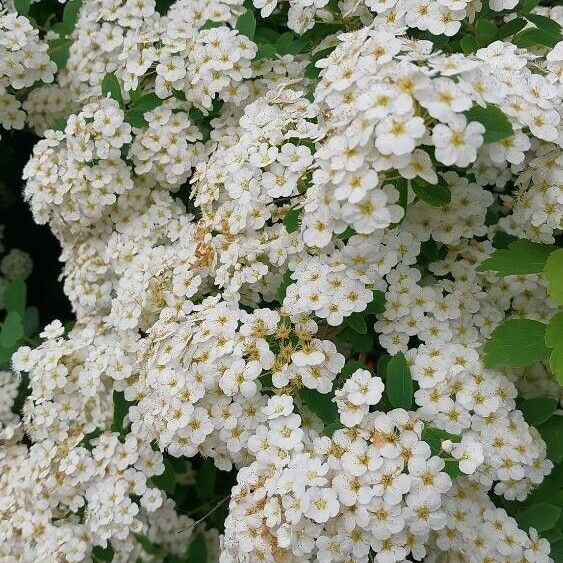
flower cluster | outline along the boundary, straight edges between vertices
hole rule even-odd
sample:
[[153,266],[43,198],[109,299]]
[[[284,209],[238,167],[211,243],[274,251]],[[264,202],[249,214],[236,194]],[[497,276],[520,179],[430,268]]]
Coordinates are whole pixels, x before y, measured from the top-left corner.
[[[453,561],[549,562],[549,544],[492,503],[525,500],[554,468],[541,435],[517,408],[517,397],[561,396],[546,364],[516,370],[487,367],[482,347],[505,317],[548,321],[558,312],[540,275],[498,277],[475,268],[498,248],[498,234],[553,243],[560,234],[563,214],[561,137],[562,43],[537,54],[498,39],[468,54],[446,52],[404,33],[409,28],[450,36],[473,21],[478,3],[459,1],[341,2],[339,14],[331,1],[290,0],[288,9],[274,1],[254,1],[262,16],[303,35],[255,29],[256,17],[238,0],[177,1],[162,15],[153,0],[86,0],[69,39],[69,59],[56,84],[35,89],[26,102],[31,124],[42,136],[24,170],[25,194],[37,223],[47,223],[61,243],[65,290],[77,319],[70,331],[56,320],[42,331],[38,347],[25,346],[13,355],[12,368],[29,382],[21,417],[10,411],[21,381],[2,376],[0,498],[0,556],[8,560],[84,561],[111,547],[116,561],[146,560],[148,551],[182,557],[196,536],[204,535],[209,557],[224,563],[267,561],[369,562],[438,561],[444,551]],[[175,471],[177,483],[193,482],[190,457],[237,475],[222,536],[182,513],[182,498],[164,487],[158,477]],[[492,1],[489,8],[498,12],[515,7],[512,0]],[[63,128],[49,129],[53,119],[70,112]],[[397,371],[409,382],[397,391]],[[18,257],[8,257],[6,268],[13,272]]]

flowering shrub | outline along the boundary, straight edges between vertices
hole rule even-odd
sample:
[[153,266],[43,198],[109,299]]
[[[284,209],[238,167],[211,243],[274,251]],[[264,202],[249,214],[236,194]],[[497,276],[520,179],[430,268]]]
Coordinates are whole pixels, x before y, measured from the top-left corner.
[[38,137],[23,172],[23,195],[37,224],[47,225],[60,244],[64,286],[74,317],[51,322],[37,335],[24,301],[28,259],[14,250],[1,261],[2,274],[14,281],[4,290],[5,318],[0,334],[0,389],[0,558],[4,561],[328,562],[543,562],[563,560],[561,413],[563,374],[563,125],[561,121],[563,84],[563,9],[528,0],[338,0],[175,0],[68,0],[65,5],[14,0],[0,14],[0,123],[6,130],[26,127]]

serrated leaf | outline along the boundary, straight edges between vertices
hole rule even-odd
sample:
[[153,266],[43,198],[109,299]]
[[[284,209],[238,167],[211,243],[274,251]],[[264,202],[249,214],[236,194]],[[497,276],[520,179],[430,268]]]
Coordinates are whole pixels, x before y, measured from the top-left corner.
[[140,111],[144,113],[151,111],[159,107],[163,104],[164,100],[160,98],[154,93],[150,92],[143,95],[136,99],[131,108],[136,111]]
[[22,319],[25,314],[26,297],[27,289],[26,284],[22,279],[17,279],[10,282],[6,288],[4,294],[4,304],[7,311],[9,312],[13,311],[19,314]]
[[555,247],[552,245],[537,243],[524,239],[519,239],[508,244],[508,248],[495,250],[491,256],[483,261],[477,268],[477,271],[486,271],[491,270],[496,272],[500,276],[529,274],[542,272],[550,255],[553,251]]
[[426,203],[434,207],[442,207],[449,204],[451,201],[451,191],[442,179],[436,184],[432,184],[419,177],[415,177],[411,182],[411,186],[415,194]]
[[537,28],[549,34],[559,36],[561,35],[561,26],[554,20],[548,17],[538,14],[531,14],[526,15],[526,19],[533,23]]
[[547,290],[550,298],[559,305],[563,305],[563,247],[550,254],[546,261],[544,269],[544,275],[548,284]]
[[485,144],[497,142],[514,134],[514,131],[510,122],[502,110],[496,106],[491,105],[483,106],[475,105],[464,113],[468,122],[475,121],[481,123],[485,128],[485,132],[483,138]]
[[207,547],[204,534],[200,533],[195,536],[190,545],[188,551],[187,559],[187,563],[206,563],[208,558],[207,551]]
[[293,208],[288,211],[284,217],[283,222],[287,232],[290,234],[296,231],[299,227],[299,223],[300,219],[303,209],[301,208]]
[[477,20],[475,25],[477,38],[478,38],[479,44],[484,46],[489,44],[494,39],[497,32],[497,27],[493,21],[486,18],[481,18]]
[[422,440],[429,444],[432,455],[438,455],[442,450],[442,442],[448,440],[455,443],[459,443],[462,440],[460,435],[450,433],[444,430],[425,425],[422,432],[421,437]]
[[526,25],[526,21],[522,18],[515,18],[502,25],[498,30],[495,37],[496,40],[502,40],[508,37],[513,35],[524,28]]
[[260,43],[258,47],[255,59],[261,59],[274,58],[276,54],[276,48],[274,44],[270,43]]
[[547,421],[554,413],[558,402],[554,399],[546,397],[538,397],[520,401],[519,400],[518,407],[522,412],[527,422],[533,426],[538,426]]
[[413,391],[413,383],[411,373],[405,357],[403,353],[399,352],[390,359],[386,367],[386,372],[385,387],[387,396],[391,405],[396,408],[403,408],[408,410],[412,407]]
[[250,39],[253,39],[255,34],[256,28],[256,21],[255,16],[253,10],[249,9],[237,19],[235,27],[242,35],[244,35]]
[[147,126],[148,122],[144,119],[144,112],[136,110],[129,110],[125,116],[124,121],[128,123],[133,127],[141,129]]
[[526,530],[531,527],[535,528],[539,533],[550,529],[558,522],[562,510],[561,508],[552,504],[542,502],[533,505],[515,514],[514,516],[520,527]]
[[539,0],[521,0],[518,5],[518,9],[517,12],[522,15],[525,15],[532,11],[539,3]]
[[104,77],[101,84],[102,92],[102,96],[105,97],[109,94],[111,98],[118,102],[119,106],[122,108],[124,107],[124,103],[121,91],[121,87],[117,78],[114,73],[107,73]]
[[511,42],[518,47],[523,48],[530,48],[539,45],[550,47],[554,47],[560,40],[560,35],[549,32],[544,29],[540,29],[536,27],[525,29],[514,35]]
[[12,311],[7,314],[0,331],[0,345],[7,349],[14,347],[19,340],[24,336],[24,330],[21,317],[17,312]]
[[506,365],[513,367],[526,367],[546,358],[548,353],[545,343],[545,333],[546,325],[538,321],[527,319],[508,319],[494,329],[484,347],[484,363],[486,367],[491,368]]

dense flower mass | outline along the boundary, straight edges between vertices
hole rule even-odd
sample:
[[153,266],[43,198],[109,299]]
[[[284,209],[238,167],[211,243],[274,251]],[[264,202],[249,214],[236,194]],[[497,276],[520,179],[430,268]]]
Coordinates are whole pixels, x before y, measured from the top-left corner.
[[[71,324],[53,321],[11,355],[11,371],[0,371],[0,560],[5,561],[163,561],[391,563],[410,561],[550,563],[560,509],[546,492],[561,460],[548,438],[560,419],[562,355],[562,290],[552,287],[550,260],[560,251],[563,214],[563,41],[559,41],[563,10],[508,0],[473,1],[455,0],[266,0],[176,0],[68,0],[61,24],[46,30],[9,5],[0,15],[0,125],[5,129],[31,128],[40,137],[23,172],[25,198],[37,223],[47,225],[60,242],[65,292],[76,316]],[[1,261],[1,292],[11,279],[25,279],[31,267],[25,254],[13,249]],[[531,340],[496,343],[499,335],[522,322],[541,332],[538,355]],[[540,501],[558,512],[551,526],[536,524],[530,499],[541,491]],[[185,510],[188,495],[204,499],[200,512]],[[223,496],[218,491],[229,471],[235,485]],[[532,409],[543,401],[552,410],[544,417]],[[518,359],[530,347],[531,361]]]

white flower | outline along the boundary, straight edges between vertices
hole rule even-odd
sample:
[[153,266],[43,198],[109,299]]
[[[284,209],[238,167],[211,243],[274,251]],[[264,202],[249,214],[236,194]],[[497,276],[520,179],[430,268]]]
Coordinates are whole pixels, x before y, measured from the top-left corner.
[[439,124],[434,127],[432,133],[432,140],[435,146],[435,155],[437,159],[444,164],[465,167],[476,160],[477,150],[483,143],[483,135],[485,132],[485,128],[481,123],[475,122],[471,122],[467,124],[465,118],[461,116],[456,116],[456,119],[451,119],[448,125]]

